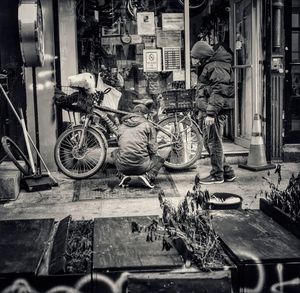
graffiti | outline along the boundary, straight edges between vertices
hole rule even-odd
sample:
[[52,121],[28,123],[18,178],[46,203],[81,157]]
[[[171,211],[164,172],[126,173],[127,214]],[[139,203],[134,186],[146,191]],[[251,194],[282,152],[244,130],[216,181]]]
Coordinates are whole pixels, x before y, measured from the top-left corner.
[[[81,278],[75,283],[74,287],[60,285],[46,291],[45,293],[58,293],[62,292],[67,293],[81,293],[88,285],[95,284],[104,285],[113,293],[121,293],[126,286],[129,274],[129,272],[123,272],[117,280],[115,281],[103,274],[98,273],[94,273],[91,275],[86,275]],[[240,254],[254,261],[258,275],[256,284],[252,288],[244,287],[244,292],[251,293],[256,293],[265,292],[266,288],[265,289],[266,274],[263,262],[257,257],[249,252],[245,251]],[[284,281],[283,277],[284,267],[283,263],[277,263],[276,268],[278,278],[278,282],[270,286],[270,293],[281,293],[288,292],[288,286],[300,286],[300,277]],[[18,279],[0,293],[40,293],[35,289],[24,279]],[[198,272],[198,270],[192,267],[188,268],[184,265],[182,268],[173,270],[172,272]],[[229,269],[229,267],[223,269]]]
[[242,254],[241,255],[245,256],[253,260],[256,265],[258,272],[258,278],[256,286],[253,288],[245,288],[245,292],[250,293],[256,293],[263,292],[263,289],[265,281],[265,271],[261,261],[259,258],[249,252],[245,251],[240,253]]
[[[124,271],[119,278],[115,282],[105,275],[97,273],[93,273],[92,276],[88,275],[84,276],[77,281],[74,287],[66,286],[56,286],[49,290],[44,293],[58,293],[62,292],[67,293],[80,293],[84,287],[92,283],[93,282],[105,284],[111,291],[113,293],[121,293],[124,286],[127,280],[129,273]],[[18,279],[13,282],[13,284],[6,288],[0,293],[38,293],[38,291],[31,287],[29,283],[24,279]]]

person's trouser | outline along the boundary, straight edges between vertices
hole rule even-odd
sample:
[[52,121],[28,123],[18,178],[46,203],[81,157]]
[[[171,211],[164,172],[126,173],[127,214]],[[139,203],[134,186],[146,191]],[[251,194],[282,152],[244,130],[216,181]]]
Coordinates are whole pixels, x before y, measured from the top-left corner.
[[224,127],[226,119],[226,115],[219,115],[215,117],[215,123],[209,126],[202,125],[204,143],[204,147],[205,147],[210,157],[211,161],[212,170],[209,174],[217,179],[231,178],[230,177],[234,176],[234,172],[232,168],[226,161],[223,150],[223,145],[222,140]]

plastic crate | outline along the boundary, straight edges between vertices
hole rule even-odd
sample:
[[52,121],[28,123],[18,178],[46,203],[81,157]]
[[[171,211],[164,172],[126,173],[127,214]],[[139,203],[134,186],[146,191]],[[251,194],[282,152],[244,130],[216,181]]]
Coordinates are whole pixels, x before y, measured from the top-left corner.
[[194,108],[195,104],[195,100],[196,90],[194,89],[183,90],[179,89],[181,90],[173,90],[167,91],[162,93],[162,98],[161,105],[162,111],[166,113],[175,112],[189,111]]

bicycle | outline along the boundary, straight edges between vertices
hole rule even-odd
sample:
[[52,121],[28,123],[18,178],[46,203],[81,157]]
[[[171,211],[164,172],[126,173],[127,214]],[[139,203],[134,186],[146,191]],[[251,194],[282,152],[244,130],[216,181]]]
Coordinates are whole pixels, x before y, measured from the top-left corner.
[[[108,140],[112,136],[116,139],[118,135],[118,119],[113,119],[107,114],[127,115],[132,113],[103,106],[101,106],[101,99],[93,105],[92,111],[84,113],[83,119],[83,123],[74,125],[71,123],[70,127],[61,134],[57,140],[55,147],[55,161],[61,172],[70,177],[76,179],[82,179],[90,177],[104,167],[107,154]],[[179,111],[168,111],[166,106],[166,117],[156,123],[148,116],[148,120],[153,124],[157,131],[157,140],[159,148],[171,147],[171,153],[165,162],[165,167],[175,170],[179,170],[187,168],[194,164],[200,157],[203,145],[202,134],[196,122],[192,117],[194,109],[190,106]]]

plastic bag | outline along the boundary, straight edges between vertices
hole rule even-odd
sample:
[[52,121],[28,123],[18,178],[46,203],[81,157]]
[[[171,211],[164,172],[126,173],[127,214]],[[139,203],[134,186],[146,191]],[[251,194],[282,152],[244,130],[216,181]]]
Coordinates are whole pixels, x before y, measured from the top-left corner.
[[109,93],[105,94],[102,102],[101,105],[107,107],[117,110],[120,99],[122,95],[122,93],[114,88],[104,83],[100,75],[101,74],[98,74],[98,78],[96,90],[104,92],[107,88],[111,88],[111,90]]

